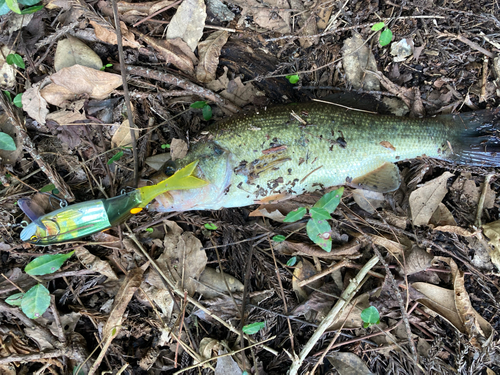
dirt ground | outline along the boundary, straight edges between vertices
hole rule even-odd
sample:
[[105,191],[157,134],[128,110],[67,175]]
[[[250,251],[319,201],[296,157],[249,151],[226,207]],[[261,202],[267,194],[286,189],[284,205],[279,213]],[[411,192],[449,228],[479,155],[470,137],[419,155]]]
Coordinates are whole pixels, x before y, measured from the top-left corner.
[[[415,118],[496,109],[500,102],[500,6],[497,1],[428,1],[184,0],[126,1],[98,0],[9,1],[10,9],[44,5],[30,14],[7,13],[0,17],[2,110],[0,125],[0,248],[1,254],[0,311],[0,373],[5,374],[121,373],[126,374],[419,374],[500,374],[500,294],[500,186],[496,168],[459,165],[424,157],[398,162],[402,182],[399,190],[384,194],[346,187],[321,234],[332,249],[328,252],[314,244],[308,224],[314,219],[312,208],[327,192],[340,192],[333,186],[291,199],[265,199],[257,205],[209,211],[157,212],[169,198],[138,211],[125,223],[74,241],[43,246],[20,240],[21,229],[38,213],[56,210],[64,200],[74,203],[114,197],[175,173],[170,159],[182,159],[210,124],[243,111],[253,111],[278,104],[325,99],[353,108]],[[487,130],[494,151],[500,151],[499,120]],[[284,219],[306,207],[311,213],[294,222]],[[29,272],[37,258],[43,271]],[[118,37],[113,15],[120,17],[120,32]],[[41,255],[58,255],[52,264]],[[416,201],[425,208],[416,212]]]

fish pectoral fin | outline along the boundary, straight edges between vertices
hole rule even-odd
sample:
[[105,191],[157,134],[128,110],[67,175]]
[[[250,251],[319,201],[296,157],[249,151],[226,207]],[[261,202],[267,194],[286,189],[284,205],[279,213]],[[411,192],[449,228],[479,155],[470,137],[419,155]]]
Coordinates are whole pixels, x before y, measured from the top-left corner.
[[376,169],[362,176],[353,179],[352,182],[347,184],[348,185],[356,188],[360,188],[381,193],[385,193],[394,191],[398,189],[401,183],[401,179],[398,167],[392,163],[386,162]]

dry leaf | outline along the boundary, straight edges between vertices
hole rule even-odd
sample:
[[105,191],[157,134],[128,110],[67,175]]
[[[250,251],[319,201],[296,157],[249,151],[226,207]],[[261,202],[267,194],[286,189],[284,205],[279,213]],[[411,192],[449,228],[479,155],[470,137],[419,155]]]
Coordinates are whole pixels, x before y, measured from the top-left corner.
[[409,202],[410,206],[413,224],[417,226],[422,225],[427,225],[430,219],[440,203],[448,191],[447,184],[448,179],[454,175],[449,172],[445,172],[440,176],[428,182],[421,187],[417,189],[410,194]]
[[272,208],[269,206],[275,206],[273,205],[262,205],[248,215],[251,217],[266,217],[279,222],[283,222],[283,221],[286,216],[287,215],[282,214],[278,208]]
[[12,50],[6,46],[1,47],[0,60],[0,85],[5,88],[14,88],[16,84],[16,77],[15,79],[16,73],[15,66],[7,64],[4,57],[12,53]]
[[111,280],[119,280],[116,274],[111,267],[108,262],[104,261],[90,253],[85,247],[81,246],[75,249],[75,254],[84,267],[92,270],[107,277]]
[[371,375],[373,374],[365,364],[356,354],[349,352],[332,352],[326,357],[333,367],[337,370],[340,375]]
[[[301,287],[297,284],[301,281],[308,279],[316,274],[317,272],[312,263],[305,258],[296,265],[293,273],[292,284],[293,289],[297,296],[297,299],[301,302],[307,299],[312,290],[306,286]],[[314,288],[318,288],[322,284],[322,280],[317,280],[308,284]]]
[[457,226],[451,225],[443,225],[445,226],[440,226],[433,229],[435,231],[439,231],[448,233],[452,233],[465,237],[471,237],[475,235],[475,233],[473,233],[463,228]]
[[365,70],[377,71],[377,65],[373,54],[366,44],[364,39],[357,32],[353,37],[346,40],[342,49],[343,57],[343,64],[346,75],[347,81],[351,84],[354,89],[375,90],[379,90],[380,88],[379,80],[372,74],[367,74]]
[[150,167],[156,170],[157,171],[161,170],[163,166],[167,161],[171,159],[170,153],[162,153],[151,156],[145,159],[145,163]]
[[[13,165],[20,158],[23,153],[23,148],[22,146],[23,142],[21,133],[17,129],[13,124],[11,118],[4,113],[0,115],[0,131],[9,135],[14,139],[16,146],[16,150],[11,151],[5,150],[0,149],[0,160],[5,164],[9,164]],[[1,241],[0,243],[0,251],[1,249]]]
[[218,94],[241,107],[254,101],[256,96],[264,96],[266,95],[256,89],[251,82],[244,84],[239,76],[233,80],[229,80],[227,76],[228,68],[224,66],[224,74],[215,81],[207,83],[208,88],[214,91],[224,90]]
[[227,286],[231,293],[238,292],[243,292],[244,285],[236,278],[223,272],[207,267],[203,272],[200,277],[196,287],[196,292],[203,295],[204,299],[209,299],[217,297],[228,292]]
[[354,189],[352,192],[355,201],[359,207],[366,211],[370,213],[374,213],[377,209],[381,207],[385,201],[384,196],[382,193],[361,189]]
[[188,149],[188,147],[187,143],[183,140],[174,138],[171,143],[170,152],[171,157],[172,161],[183,158],[187,155]]
[[[125,119],[113,135],[111,141],[111,145],[113,148],[122,147],[128,147],[132,145],[131,132],[131,128],[129,124],[129,119]],[[136,139],[139,137],[140,131],[135,124],[133,126]]]
[[204,0],[184,0],[178,8],[177,11],[171,20],[167,32],[167,39],[171,39],[180,38],[186,42],[193,52],[196,48],[203,34],[203,30],[205,25],[206,13],[206,8]]
[[429,224],[431,224],[437,226],[456,226],[457,224],[453,216],[449,210],[443,203],[439,203],[438,207],[437,208],[430,219]]
[[[55,74],[51,75],[50,79],[56,84],[64,87],[75,94],[80,95],[85,94],[94,99],[105,99],[113,90],[122,85],[122,77],[119,75],[93,69],[79,65],[75,65],[68,68],[64,68]],[[23,96],[23,105],[24,103],[24,94]]]
[[411,275],[426,270],[432,266],[432,262],[434,257],[426,251],[414,244],[411,249],[405,256],[404,270],[399,272],[403,275]]
[[143,271],[141,268],[136,268],[129,271],[121,285],[119,290],[114,300],[112,308],[103,330],[102,336],[104,340],[108,340],[109,337],[116,336],[120,330],[123,317],[126,309],[135,292],[139,287],[142,281]]
[[186,73],[192,75],[194,72],[194,64],[198,62],[198,60],[186,42],[180,38],[175,38],[167,40],[159,40],[148,36],[141,33],[141,38],[152,47],[162,54],[166,60],[166,62],[172,64]]
[[482,228],[485,236],[489,237],[489,245],[493,247],[489,252],[491,259],[492,263],[500,270],[500,220],[493,222],[483,225]]
[[[100,40],[104,42],[109,44],[116,45],[117,41],[116,30],[113,28],[107,28],[101,25],[96,22],[91,20],[90,23],[94,28],[96,37]],[[122,37],[122,42],[124,47],[138,48],[142,45],[136,41],[133,32],[129,31],[126,25],[123,21],[120,21],[120,25]]]
[[56,71],[60,71],[63,68],[75,65],[82,65],[94,69],[99,70],[103,67],[102,61],[98,55],[93,50],[80,40],[71,36],[67,36],[69,37],[58,42],[54,58],[54,67]]
[[197,287],[197,280],[205,269],[207,261],[206,253],[202,248],[201,242],[190,232],[184,232],[175,222],[169,221],[165,221],[168,231],[165,237],[164,242],[164,251],[160,256],[157,261],[165,274],[171,276],[179,285],[181,289],[186,289],[192,297]]
[[219,62],[219,58],[222,48],[227,41],[229,36],[229,32],[224,30],[213,32],[206,40],[198,44],[199,63],[196,70],[196,76],[199,82],[206,83],[216,79],[216,72]]
[[151,307],[149,303],[153,302],[160,308],[162,316],[166,321],[170,320],[175,303],[169,291],[165,286],[162,278],[156,270],[149,269],[145,276],[140,289],[136,294],[138,299],[146,306]]
[[86,114],[84,108],[85,100],[82,100],[71,103],[71,107],[70,110],[61,110],[50,113],[47,117],[47,120],[51,120],[56,122],[60,125],[67,125],[72,124],[76,122],[81,123],[87,119]]
[[72,100],[73,100],[77,97],[74,92],[62,86],[57,85],[53,83],[51,83],[44,87],[40,92],[41,96],[50,104],[57,106],[61,108],[65,108],[70,105]]
[[41,95],[40,91],[40,87],[41,83],[37,83],[30,88],[25,91],[22,96],[22,100],[23,110],[28,113],[28,115],[34,119],[39,123],[43,125],[46,121],[46,117],[49,112],[46,101]]

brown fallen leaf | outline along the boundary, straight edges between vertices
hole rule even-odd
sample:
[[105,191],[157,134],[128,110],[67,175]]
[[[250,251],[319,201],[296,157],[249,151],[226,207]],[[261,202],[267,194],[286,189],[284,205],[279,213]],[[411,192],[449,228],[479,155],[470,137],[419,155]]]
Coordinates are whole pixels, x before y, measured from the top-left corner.
[[338,371],[340,375],[372,375],[372,373],[362,359],[355,354],[350,352],[333,352],[326,357],[333,367]]
[[[108,28],[96,22],[91,20],[90,23],[94,28],[96,37],[100,40],[108,44],[117,45],[117,38],[115,29],[111,27]],[[130,31],[128,29],[126,25],[123,21],[120,21],[120,26],[122,37],[122,42],[125,47],[137,48],[141,47],[141,44],[135,40],[134,34]]]
[[104,340],[108,340],[111,337],[115,337],[121,329],[121,325],[124,318],[124,314],[127,307],[134,294],[139,287],[142,281],[143,269],[139,268],[134,269],[129,271],[121,285],[119,290],[114,300],[112,308],[103,330],[102,336]]
[[163,55],[167,63],[171,63],[172,64],[186,73],[191,75],[194,74],[194,66],[198,61],[198,60],[186,42],[180,38],[174,38],[167,40],[160,40],[153,38],[134,30],[145,42]]
[[[128,119],[125,119],[113,135],[111,140],[111,144],[113,148],[120,147],[128,147],[132,145],[131,130]],[[133,126],[136,139],[139,137],[140,131],[135,124]]]
[[177,159],[181,159],[185,157],[187,155],[188,149],[188,144],[183,140],[174,138],[171,143],[170,152],[171,158],[173,161]]
[[75,254],[79,260],[85,268],[90,269],[107,277],[111,280],[119,280],[116,274],[113,270],[108,262],[102,260],[89,252],[84,246],[80,246],[75,249]]
[[103,67],[102,61],[98,55],[93,50],[80,40],[72,36],[68,36],[67,39],[63,39],[58,42],[54,58],[54,67],[57,72],[63,68],[72,66],[76,64],[99,70]]
[[[122,79],[120,75],[97,70],[79,65],[75,65],[67,68],[64,68],[58,72],[50,76],[52,82],[67,89],[77,95],[85,94],[94,99],[105,99],[113,90],[122,85]],[[23,96],[23,104],[24,102],[24,94]]]
[[23,93],[22,98],[23,110],[28,113],[28,115],[34,119],[39,123],[43,125],[46,123],[46,117],[49,112],[46,100],[41,96],[40,89],[41,83],[37,83]]
[[492,263],[496,266],[499,271],[500,269],[500,220],[483,225],[482,228],[485,236],[489,237],[489,245],[493,247],[490,251],[489,254],[491,258]]
[[449,210],[443,203],[439,203],[439,204],[429,221],[429,225],[430,224],[437,226],[456,226],[457,224],[453,216]]
[[45,99],[47,103],[54,105],[61,108],[67,108],[71,103],[71,101],[77,99],[77,97],[74,92],[62,86],[57,85],[53,83],[51,83],[46,86],[40,91],[41,96]]
[[384,204],[385,200],[384,196],[382,193],[361,189],[354,189],[352,192],[353,197],[358,206],[369,213],[373,213]]
[[196,48],[203,34],[203,30],[205,25],[206,13],[206,6],[204,0],[184,0],[178,8],[177,11],[171,20],[167,32],[167,39],[171,39],[180,38],[186,42],[193,52]]
[[164,241],[164,251],[157,260],[158,264],[166,275],[169,275],[179,284],[180,288],[187,290],[190,296],[194,295],[197,287],[197,281],[204,270],[207,262],[207,256],[200,241],[190,232],[185,232],[174,222],[166,220],[165,224],[168,228],[168,232],[165,236]]
[[373,54],[366,44],[364,39],[357,33],[350,38],[346,40],[342,49],[343,57],[343,63],[346,74],[347,81],[351,84],[354,89],[375,90],[379,90],[380,88],[379,80],[372,74],[366,74],[365,70],[377,71],[377,66],[375,58]]
[[448,179],[454,175],[449,172],[445,172],[440,176],[428,182],[421,187],[417,189],[410,194],[409,202],[410,206],[413,224],[417,226],[422,225],[427,225],[430,219],[440,203],[448,191],[447,184]]
[[196,76],[199,81],[206,83],[212,81],[216,78],[216,71],[219,64],[219,57],[222,48],[229,38],[229,32],[224,30],[213,32],[206,40],[199,43],[198,47],[199,61],[196,71]]
[[386,148],[393,150],[391,151],[396,151],[396,149],[390,142],[386,141],[381,141],[380,144],[381,145]]
[[[316,274],[317,272],[312,263],[306,259],[303,259],[299,262],[298,262],[294,269],[292,281],[292,287],[297,297],[300,302],[307,300],[312,291],[308,286],[301,287],[297,284],[301,281],[308,279]],[[314,288],[319,288],[323,282],[321,280],[316,280],[308,285]]]
[[72,103],[70,110],[61,110],[53,112],[47,115],[46,119],[54,121],[60,125],[67,125],[75,123],[81,123],[87,119],[86,114],[84,108],[84,100],[80,100]]
[[256,89],[251,82],[244,84],[239,76],[232,80],[227,77],[228,71],[228,67],[223,67],[224,71],[223,75],[214,81],[207,83],[208,88],[214,91],[218,91],[223,90],[219,94],[226,99],[227,99],[241,107],[254,101],[256,97],[265,95],[265,94]]
[[199,281],[196,286],[196,292],[202,295],[206,299],[214,298],[222,294],[228,294],[228,286],[231,293],[238,292],[243,292],[244,285],[236,278],[226,273],[218,271],[207,266],[199,278]]

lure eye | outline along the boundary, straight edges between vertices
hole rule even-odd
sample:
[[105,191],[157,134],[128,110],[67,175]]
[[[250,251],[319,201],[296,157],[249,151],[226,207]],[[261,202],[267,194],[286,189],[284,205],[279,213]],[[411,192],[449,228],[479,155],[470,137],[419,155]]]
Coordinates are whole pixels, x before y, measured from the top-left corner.
[[35,242],[39,241],[38,240],[38,237],[35,235],[34,235],[30,237],[30,241]]

